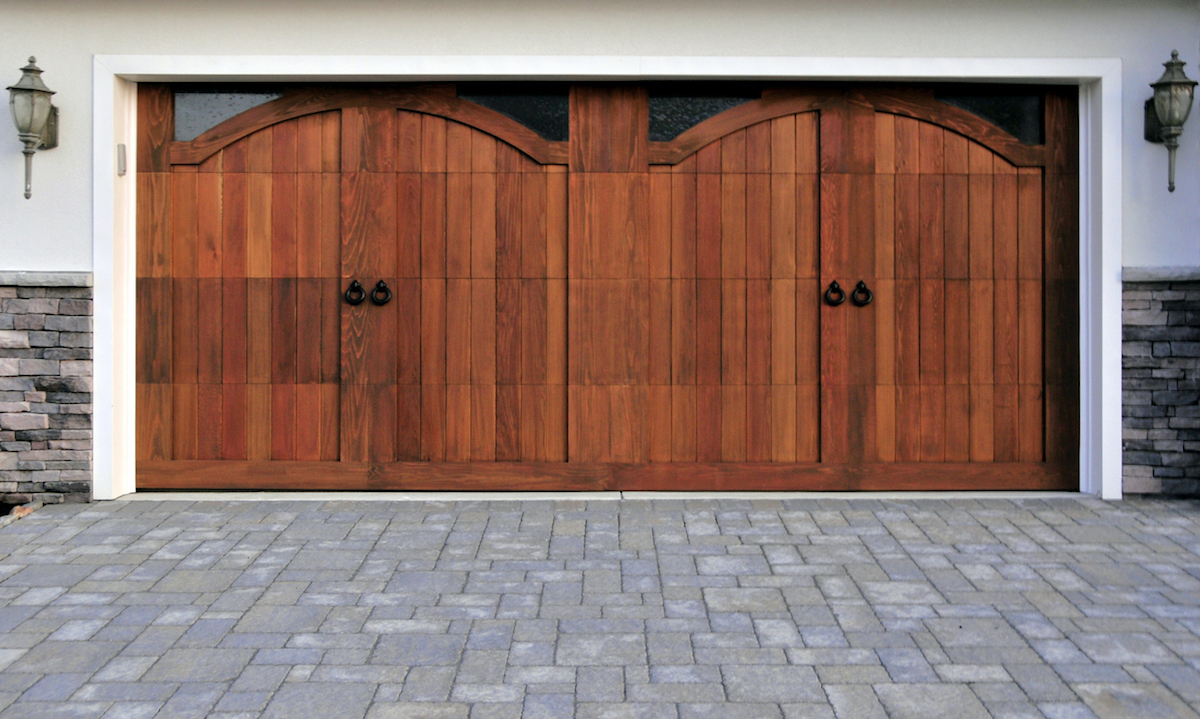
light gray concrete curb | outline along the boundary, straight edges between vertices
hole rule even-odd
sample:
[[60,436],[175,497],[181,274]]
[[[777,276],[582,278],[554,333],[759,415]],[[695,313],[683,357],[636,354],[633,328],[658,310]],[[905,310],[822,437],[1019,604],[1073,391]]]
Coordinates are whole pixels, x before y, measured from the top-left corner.
[[0,286],[51,287],[93,287],[93,275],[89,272],[42,272],[20,271],[0,271]]
[[700,500],[738,499],[751,500],[827,499],[832,500],[971,500],[998,499],[1018,500],[1059,499],[1095,499],[1093,495],[1070,492],[1009,491],[949,492],[634,492],[386,492],[228,492],[140,492],[123,495],[115,500],[215,502],[244,501],[330,501],[349,502],[410,501],[414,502],[535,501]]
[[1127,267],[1122,270],[1122,281],[1129,282],[1193,281],[1200,280],[1200,267],[1176,266],[1172,267]]

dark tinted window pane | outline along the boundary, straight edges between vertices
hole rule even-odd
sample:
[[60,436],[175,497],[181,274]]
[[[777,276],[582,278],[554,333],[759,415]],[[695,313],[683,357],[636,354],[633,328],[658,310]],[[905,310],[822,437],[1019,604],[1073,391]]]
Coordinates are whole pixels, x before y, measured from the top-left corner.
[[281,93],[273,91],[241,90],[233,91],[211,90],[206,89],[196,90],[189,89],[175,91],[175,139],[181,141],[191,141],[207,130],[247,110],[279,98]]
[[654,141],[669,141],[703,121],[741,104],[761,97],[761,90],[753,85],[721,83],[673,83],[649,86],[649,140]]
[[936,96],[940,101],[966,110],[994,124],[1019,139],[1023,144],[1044,144],[1043,117],[1043,94],[1017,89],[951,89],[937,91]]
[[569,88],[566,84],[554,83],[463,83],[458,85],[459,98],[482,105],[502,114],[528,127],[547,140],[556,141],[567,141],[569,133]]

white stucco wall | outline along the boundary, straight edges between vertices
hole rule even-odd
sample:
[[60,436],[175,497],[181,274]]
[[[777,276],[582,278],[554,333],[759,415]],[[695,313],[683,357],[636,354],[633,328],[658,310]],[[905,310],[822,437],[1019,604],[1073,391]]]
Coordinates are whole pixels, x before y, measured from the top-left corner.
[[206,55],[614,55],[900,57],[1119,58],[1123,62],[1124,102],[1123,181],[1124,264],[1130,266],[1200,265],[1200,120],[1193,120],[1181,143],[1176,193],[1166,192],[1166,150],[1142,140],[1142,105],[1172,48],[1178,48],[1193,77],[1200,78],[1200,5],[1194,0],[911,0],[845,0],[835,3],[800,0],[618,0],[584,1],[427,0],[385,3],[375,0],[135,1],[62,0],[52,3],[0,2],[0,87],[16,80],[28,54],[36,55],[61,111],[60,147],[35,157],[33,199],[22,199],[22,149],[7,120],[0,121],[0,270],[88,270],[92,268],[92,55],[101,54]]

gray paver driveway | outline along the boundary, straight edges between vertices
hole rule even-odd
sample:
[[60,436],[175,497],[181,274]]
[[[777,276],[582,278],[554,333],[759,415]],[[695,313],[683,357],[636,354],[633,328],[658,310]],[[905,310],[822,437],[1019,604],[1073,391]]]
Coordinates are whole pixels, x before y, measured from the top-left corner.
[[1200,503],[1183,502],[1068,500],[695,500],[382,502],[306,501],[127,501],[48,507],[0,531],[0,717],[362,717],[382,718],[817,717],[914,719],[1196,717],[1200,694]]

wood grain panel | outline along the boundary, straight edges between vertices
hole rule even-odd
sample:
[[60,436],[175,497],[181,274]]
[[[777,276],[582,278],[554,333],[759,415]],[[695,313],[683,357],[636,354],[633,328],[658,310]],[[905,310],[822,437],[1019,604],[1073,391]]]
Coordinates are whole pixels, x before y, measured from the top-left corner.
[[625,85],[602,86],[574,85],[570,93],[570,168],[572,172],[642,172],[649,164],[648,139],[648,96],[645,88]]
[[137,88],[137,171],[140,177],[143,173],[156,173],[169,171],[171,158],[170,154],[174,128],[174,92],[170,86],[156,83],[138,83]]

